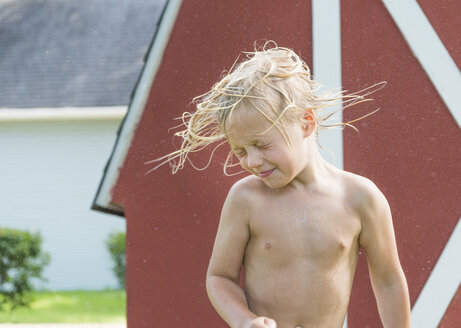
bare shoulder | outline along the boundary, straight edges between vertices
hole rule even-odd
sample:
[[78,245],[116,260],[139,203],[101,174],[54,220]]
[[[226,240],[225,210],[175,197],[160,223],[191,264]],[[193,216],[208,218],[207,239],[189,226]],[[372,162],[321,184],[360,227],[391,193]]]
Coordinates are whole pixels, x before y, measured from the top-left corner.
[[235,219],[242,220],[248,222],[251,215],[251,206],[255,197],[258,193],[258,186],[257,181],[254,181],[251,176],[239,180],[233,184],[228,193],[222,208],[221,215],[221,221],[234,221]]
[[348,198],[350,202],[356,210],[363,214],[367,211],[372,211],[376,209],[376,207],[385,206],[387,205],[387,201],[383,193],[373,181],[363,176],[356,174],[350,172],[344,171],[344,179],[347,190]]
[[266,187],[262,181],[258,178],[254,176],[247,176],[237,181],[231,188],[228,193],[227,200],[241,204],[248,204],[254,202],[255,198],[262,195]]

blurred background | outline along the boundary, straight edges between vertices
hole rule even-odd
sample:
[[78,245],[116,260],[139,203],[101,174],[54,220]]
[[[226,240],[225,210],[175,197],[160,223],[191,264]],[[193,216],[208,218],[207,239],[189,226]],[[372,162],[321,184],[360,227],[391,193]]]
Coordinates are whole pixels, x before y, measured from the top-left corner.
[[86,290],[91,291],[123,289],[114,272],[114,264],[108,245],[109,236],[126,232],[124,218],[90,210],[91,204],[105,165],[115,141],[117,130],[126,112],[130,97],[140,74],[148,50],[166,1],[158,0],[117,1],[112,0],[0,0],[0,227],[39,233],[42,238],[42,251],[49,254],[49,264],[44,266],[42,275],[46,280],[35,279],[32,283],[35,289],[53,291]]

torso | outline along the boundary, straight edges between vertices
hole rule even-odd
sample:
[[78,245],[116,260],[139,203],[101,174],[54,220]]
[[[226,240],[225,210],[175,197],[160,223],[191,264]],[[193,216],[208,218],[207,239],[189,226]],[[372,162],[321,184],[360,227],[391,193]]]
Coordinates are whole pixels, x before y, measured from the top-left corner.
[[354,175],[338,170],[336,177],[322,186],[314,186],[308,191],[300,192],[294,189],[274,190],[267,187],[255,177],[248,177],[253,195],[250,207],[250,238],[246,248],[244,260],[245,278],[245,291],[250,309],[257,315],[273,318],[277,323],[278,328],[342,327],[347,308],[359,250],[358,240],[361,227],[360,220],[353,208],[351,197]]

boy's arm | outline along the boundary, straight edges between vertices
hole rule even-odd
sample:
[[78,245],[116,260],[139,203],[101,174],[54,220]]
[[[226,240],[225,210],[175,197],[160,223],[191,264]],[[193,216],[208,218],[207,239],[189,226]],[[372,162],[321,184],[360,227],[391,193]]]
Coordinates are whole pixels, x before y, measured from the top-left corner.
[[360,207],[360,213],[362,225],[359,241],[366,253],[371,281],[378,307],[379,312],[384,328],[390,327],[397,328],[410,328],[411,313],[408,289],[406,279],[400,264],[397,249],[392,221],[391,213],[389,205],[385,197],[377,187],[370,181],[368,185],[365,200]]
[[243,190],[239,182],[231,188],[231,189],[224,204],[211,258],[207,272],[206,283],[206,287],[209,298],[212,304],[220,316],[232,327],[250,327],[252,322],[257,316],[249,310],[247,300],[243,290],[239,287],[240,272],[247,243],[249,239],[249,224],[248,226],[249,209],[248,202],[249,196],[247,191]]

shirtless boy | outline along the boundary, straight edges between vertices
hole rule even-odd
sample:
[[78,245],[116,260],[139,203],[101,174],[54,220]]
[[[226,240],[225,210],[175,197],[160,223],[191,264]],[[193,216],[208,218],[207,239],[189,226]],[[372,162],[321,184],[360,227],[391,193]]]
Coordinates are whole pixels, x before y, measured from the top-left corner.
[[[410,328],[410,305],[406,280],[399,261],[389,205],[385,197],[373,182],[361,176],[338,169],[321,158],[316,144],[319,128],[325,127],[325,117],[320,117],[320,110],[341,100],[346,106],[360,100],[362,96],[320,96],[316,94],[316,83],[311,79],[309,69],[291,49],[276,47],[253,52],[200,99],[196,112],[184,116],[187,129],[176,134],[185,139],[182,148],[166,159],[179,158],[175,171],[183,165],[189,152],[220,140],[227,141],[231,148],[229,162],[235,154],[241,167],[251,174],[237,182],[231,189],[224,204],[206,279],[206,286],[210,301],[220,316],[233,328],[341,328],[345,318],[360,247],[366,252],[372,286],[377,301],[379,313],[384,327]],[[244,290],[239,283],[242,264],[245,272]]]

